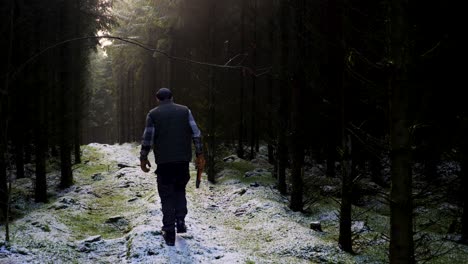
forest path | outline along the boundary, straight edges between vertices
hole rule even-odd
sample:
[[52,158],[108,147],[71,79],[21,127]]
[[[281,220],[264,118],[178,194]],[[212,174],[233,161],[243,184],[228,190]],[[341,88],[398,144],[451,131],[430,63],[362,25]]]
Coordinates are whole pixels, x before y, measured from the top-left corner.
[[[55,201],[32,208],[29,214],[13,223],[13,248],[5,260],[0,257],[0,263],[70,263],[314,263],[353,263],[352,257],[340,251],[333,240],[325,239],[323,233],[310,230],[308,224],[313,220],[300,213],[291,212],[287,207],[287,201],[271,187],[271,176],[261,163],[254,166],[244,161],[238,163],[232,162],[229,167],[221,172],[217,184],[210,184],[204,179],[199,189],[195,188],[195,167],[190,163],[191,179],[187,187],[188,213],[186,220],[189,232],[177,235],[175,248],[166,246],[160,232],[162,215],[156,185],[155,173],[144,173],[139,169],[138,146],[131,144],[115,145],[91,144],[83,147],[83,165],[76,166],[75,175],[75,185],[67,190],[58,193]],[[253,168],[253,177],[244,178],[245,170]],[[48,181],[58,181],[58,173]]]

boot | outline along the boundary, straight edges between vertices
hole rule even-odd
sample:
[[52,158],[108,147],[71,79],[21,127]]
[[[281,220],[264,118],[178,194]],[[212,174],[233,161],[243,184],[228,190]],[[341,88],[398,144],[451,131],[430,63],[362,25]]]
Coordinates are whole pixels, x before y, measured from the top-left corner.
[[185,225],[185,221],[180,219],[176,220],[176,223],[177,233],[186,233],[187,231],[187,226]]
[[162,234],[165,241],[168,246],[174,246],[175,244],[175,238],[176,236],[175,231],[164,231],[163,229]]

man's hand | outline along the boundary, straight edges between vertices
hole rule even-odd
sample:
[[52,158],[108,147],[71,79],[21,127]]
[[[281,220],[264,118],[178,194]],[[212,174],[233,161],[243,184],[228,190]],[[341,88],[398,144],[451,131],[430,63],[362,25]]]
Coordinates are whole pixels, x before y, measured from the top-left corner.
[[140,160],[140,166],[142,171],[146,173],[150,171],[151,164],[150,164],[149,160]]
[[196,164],[197,168],[199,168],[203,170],[205,166],[205,159],[203,154],[201,154],[197,156],[196,159]]

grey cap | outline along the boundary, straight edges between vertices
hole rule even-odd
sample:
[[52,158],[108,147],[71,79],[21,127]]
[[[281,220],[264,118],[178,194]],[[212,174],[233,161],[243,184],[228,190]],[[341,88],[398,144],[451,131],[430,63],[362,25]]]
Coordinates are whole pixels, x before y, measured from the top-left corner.
[[163,101],[167,99],[171,99],[172,97],[172,93],[170,89],[166,88],[160,88],[156,94],[156,97],[161,101]]

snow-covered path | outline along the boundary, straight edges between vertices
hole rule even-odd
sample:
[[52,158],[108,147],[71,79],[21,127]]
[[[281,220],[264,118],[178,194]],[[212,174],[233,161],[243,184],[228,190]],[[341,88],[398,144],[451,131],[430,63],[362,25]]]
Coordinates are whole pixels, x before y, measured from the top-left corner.
[[[91,144],[83,148],[84,166],[76,169],[75,178],[76,184],[69,189],[61,192],[48,204],[31,206],[31,212],[13,223],[13,246],[10,250],[0,249],[0,263],[322,263],[354,263],[353,257],[344,253],[337,248],[335,241],[325,238],[324,233],[311,230],[308,226],[311,220],[302,214],[291,212],[287,207],[287,201],[270,186],[271,176],[258,168],[255,182],[242,180],[237,170],[224,170],[217,184],[209,184],[205,179],[197,190],[194,182],[195,170],[191,163],[192,177],[187,188],[187,196],[189,213],[186,220],[188,228],[187,234],[177,234],[175,247],[166,247],[160,232],[162,218],[154,173],[142,173],[138,165],[138,147],[132,144],[114,145]],[[27,188],[31,182],[25,180],[17,184]]]

